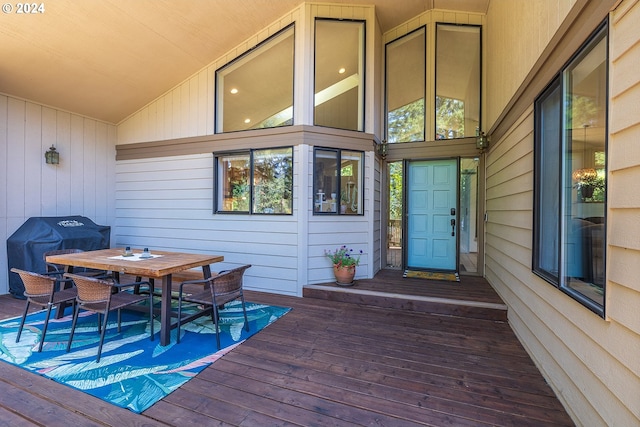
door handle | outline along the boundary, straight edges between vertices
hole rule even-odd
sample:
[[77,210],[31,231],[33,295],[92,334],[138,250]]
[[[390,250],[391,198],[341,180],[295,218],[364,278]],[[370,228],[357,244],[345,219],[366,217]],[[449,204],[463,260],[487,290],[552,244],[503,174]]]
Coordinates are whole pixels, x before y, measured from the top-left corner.
[[451,219],[450,221],[452,228],[451,236],[455,236],[455,229],[456,221],[455,219]]

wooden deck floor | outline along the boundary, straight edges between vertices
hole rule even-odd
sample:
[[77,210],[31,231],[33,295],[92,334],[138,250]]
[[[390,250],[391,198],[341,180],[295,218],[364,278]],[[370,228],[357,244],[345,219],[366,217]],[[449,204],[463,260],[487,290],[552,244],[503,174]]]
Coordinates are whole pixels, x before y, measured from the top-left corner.
[[[317,298],[298,298],[247,291],[248,300],[293,307],[291,312],[223,357],[184,385],[141,414],[135,414],[11,365],[0,363],[0,425],[23,426],[186,426],[190,425],[213,426],[356,426],[572,426],[572,422],[516,338],[505,321],[375,306]],[[495,304],[501,303],[490,291],[463,279],[460,283],[415,283],[397,278],[395,273],[384,273],[371,281],[359,281],[354,289],[403,295],[409,292],[423,298],[455,299]],[[20,315],[24,303],[6,295],[0,297],[0,318]],[[469,297],[460,292],[469,287]]]

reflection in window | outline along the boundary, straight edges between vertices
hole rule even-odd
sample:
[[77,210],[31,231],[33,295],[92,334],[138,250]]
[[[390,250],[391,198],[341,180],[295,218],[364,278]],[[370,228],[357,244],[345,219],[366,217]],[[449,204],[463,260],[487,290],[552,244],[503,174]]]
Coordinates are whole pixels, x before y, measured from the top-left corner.
[[363,173],[364,153],[357,151],[351,151],[335,149],[315,148],[314,153],[314,214],[363,214],[362,203]]
[[254,167],[253,176],[253,184],[254,188],[253,197],[253,213],[267,213],[290,214],[292,211],[292,195],[293,173],[292,152],[292,148],[279,148],[281,149],[258,150],[254,151],[253,162]]
[[480,54],[481,50],[480,37],[480,27],[474,26],[438,24],[436,32],[436,92],[435,103],[436,139],[449,139],[475,136],[480,130],[480,93],[481,73]]
[[240,153],[238,154],[229,154],[218,158],[218,169],[220,189],[218,193],[220,196],[217,211],[240,212],[249,212],[250,188],[249,182],[250,168],[250,153]]
[[361,131],[364,127],[364,22],[356,21],[317,19],[315,25],[315,77],[314,100],[314,125]]
[[217,199],[216,212],[230,212],[264,214],[292,214],[293,162],[293,151],[292,147],[273,149],[255,150],[248,152],[224,154],[216,157],[217,193]]
[[[566,69],[563,76],[565,92],[565,103],[568,109],[566,119],[566,143],[563,154],[564,163],[566,172],[563,177],[564,230],[565,255],[564,260],[564,286],[585,296],[600,305],[604,304],[604,257],[605,247],[604,230],[606,190],[605,152],[606,134],[606,93],[607,81],[606,32],[602,31],[591,43]],[[596,164],[596,153],[599,153],[598,159],[600,164]]]
[[594,37],[536,102],[536,169],[534,271],[600,315],[604,314],[605,269],[606,185],[606,145],[607,125],[606,120],[607,78],[606,25]]
[[293,125],[293,93],[294,27],[290,26],[246,54],[216,72],[217,101],[216,116],[216,133]]
[[425,28],[423,27],[386,45],[386,75],[387,139],[388,143],[402,142],[425,141],[425,59],[426,51]]

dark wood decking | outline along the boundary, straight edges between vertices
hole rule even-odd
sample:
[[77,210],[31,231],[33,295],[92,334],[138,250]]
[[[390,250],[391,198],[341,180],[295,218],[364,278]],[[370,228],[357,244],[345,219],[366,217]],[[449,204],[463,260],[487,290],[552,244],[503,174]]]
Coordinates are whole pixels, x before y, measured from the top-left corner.
[[401,270],[381,270],[374,279],[365,279],[357,280],[354,287],[340,287],[330,283],[322,285],[310,285],[305,287],[303,293],[305,297],[316,298],[381,307],[423,312],[427,313],[477,318],[481,319],[507,321],[507,307],[485,279],[477,276],[461,276],[460,282],[456,282],[403,278]]
[[[291,312],[229,353],[188,382],[140,415],[111,405],[78,391],[4,363],[0,363],[0,425],[23,426],[41,425],[54,426],[154,426],[158,425],[329,426],[373,425],[380,426],[569,426],[573,424],[505,321],[375,306],[368,299],[359,304],[316,298],[298,298],[247,291],[248,300],[293,307]],[[480,278],[458,283],[424,283],[400,278],[401,272],[384,272],[371,281],[358,281],[354,290],[383,292],[397,295],[389,298],[403,299],[412,294],[425,298],[502,304]],[[24,302],[0,295],[0,317],[20,315]],[[456,293],[468,290],[468,297]],[[383,304],[384,297],[376,296]]]

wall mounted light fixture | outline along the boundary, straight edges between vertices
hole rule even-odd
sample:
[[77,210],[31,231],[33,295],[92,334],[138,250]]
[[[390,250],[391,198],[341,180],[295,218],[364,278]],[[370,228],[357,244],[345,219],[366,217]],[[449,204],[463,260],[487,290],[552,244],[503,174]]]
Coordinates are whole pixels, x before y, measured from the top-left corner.
[[55,165],[59,164],[59,152],[57,152],[55,147],[52,145],[49,149],[49,150],[45,152],[45,159],[47,164],[55,164]]
[[380,155],[382,159],[385,159],[388,153],[388,142],[387,144],[386,140],[383,140],[377,147],[378,154]]
[[476,148],[483,152],[489,147],[489,140],[487,136],[486,136],[484,132],[480,132],[476,137]]

